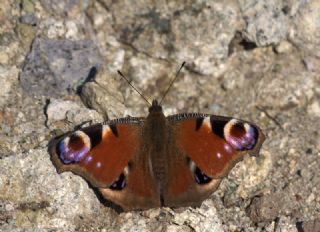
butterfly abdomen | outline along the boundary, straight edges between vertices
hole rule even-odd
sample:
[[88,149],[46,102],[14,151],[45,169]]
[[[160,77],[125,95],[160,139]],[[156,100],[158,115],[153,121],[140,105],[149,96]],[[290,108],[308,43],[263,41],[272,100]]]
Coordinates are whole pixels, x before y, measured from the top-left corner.
[[150,165],[149,165],[158,186],[158,190],[161,198],[164,186],[167,176],[167,165],[166,154],[167,148],[168,132],[167,121],[161,109],[159,110],[151,111],[146,120],[146,123],[144,129],[144,137],[148,140],[147,144],[149,156],[149,161]]

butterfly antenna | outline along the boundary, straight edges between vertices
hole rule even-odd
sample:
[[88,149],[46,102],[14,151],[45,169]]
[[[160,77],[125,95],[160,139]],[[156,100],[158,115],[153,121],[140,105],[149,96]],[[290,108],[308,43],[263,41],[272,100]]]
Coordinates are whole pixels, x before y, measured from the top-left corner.
[[184,61],[177,72],[175,76],[170,83],[161,100],[159,104],[161,105],[162,102],[166,96],[173,84],[176,80],[179,75],[181,70],[184,66],[186,62]]
[[138,89],[134,87],[126,77],[122,74],[120,70],[117,70],[118,74],[123,78],[127,81],[126,82],[139,94],[151,107],[151,104],[141,93]]

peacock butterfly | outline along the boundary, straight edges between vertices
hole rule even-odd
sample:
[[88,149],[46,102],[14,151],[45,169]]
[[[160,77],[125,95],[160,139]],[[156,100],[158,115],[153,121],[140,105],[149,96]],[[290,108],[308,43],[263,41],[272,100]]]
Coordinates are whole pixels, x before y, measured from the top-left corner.
[[97,188],[105,198],[119,205],[126,211],[130,210],[145,209],[166,206],[170,207],[193,206],[198,206],[216,190],[222,180],[235,165],[248,153],[252,155],[258,155],[261,146],[266,138],[259,127],[254,124],[242,120],[226,117],[197,113],[185,113],[165,117],[160,103],[154,99],[149,109],[149,113],[146,118],[128,117],[112,120],[73,131],[52,140],[49,147],[52,161],[59,172],[70,171],[83,177],[93,186]]

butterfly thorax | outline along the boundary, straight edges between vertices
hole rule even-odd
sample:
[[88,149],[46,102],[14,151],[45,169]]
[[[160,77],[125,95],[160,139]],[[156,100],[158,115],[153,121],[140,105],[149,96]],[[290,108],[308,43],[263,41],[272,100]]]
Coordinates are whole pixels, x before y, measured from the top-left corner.
[[154,152],[159,153],[157,152],[161,153],[165,147],[164,140],[166,137],[166,127],[167,129],[165,116],[163,113],[162,108],[157,101],[158,100],[153,100],[152,105],[149,109],[149,115],[147,116],[145,128],[145,133],[149,134],[148,135],[148,138],[150,138],[150,141],[149,141],[154,149]]

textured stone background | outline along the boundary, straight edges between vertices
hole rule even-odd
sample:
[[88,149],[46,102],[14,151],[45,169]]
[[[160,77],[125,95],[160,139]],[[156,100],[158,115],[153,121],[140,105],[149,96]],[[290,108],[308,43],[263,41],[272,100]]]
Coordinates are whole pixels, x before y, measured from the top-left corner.
[[[0,7],[0,231],[222,231],[320,231],[320,138],[320,0],[286,0],[166,1],[56,0],[2,0]],[[156,98],[162,95],[167,85],[182,61],[186,61],[187,65],[164,102],[165,113],[198,112],[232,116],[256,122],[265,132],[268,138],[264,144],[259,158],[248,158],[238,164],[211,197],[202,204],[201,208],[155,209],[139,212],[119,213],[99,200],[94,192],[83,179],[70,173],[58,175],[49,158],[47,151],[48,142],[55,134],[66,131],[87,120],[97,121],[126,115],[143,116],[147,113],[147,104],[115,73],[118,68],[149,98]],[[87,82],[97,72],[96,82]]]

